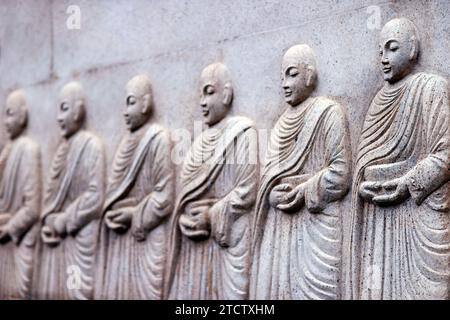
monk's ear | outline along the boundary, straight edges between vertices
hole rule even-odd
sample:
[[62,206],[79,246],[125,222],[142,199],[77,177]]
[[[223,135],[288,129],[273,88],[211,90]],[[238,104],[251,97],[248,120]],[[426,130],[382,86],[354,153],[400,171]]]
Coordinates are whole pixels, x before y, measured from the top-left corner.
[[151,94],[145,94],[143,97],[143,103],[142,114],[147,114],[151,111],[152,103],[152,99]]
[[223,104],[228,106],[231,105],[232,100],[233,96],[233,89],[231,83],[227,83],[226,85],[225,83],[223,94]]
[[416,37],[417,36],[413,36],[415,35],[411,36],[410,41],[411,45],[411,49],[409,59],[411,60],[415,60],[418,54],[419,47],[418,46],[419,43]]
[[313,86],[314,85],[316,73],[314,67],[312,66],[308,66],[306,69],[306,86],[309,87]]
[[84,115],[84,101],[80,100],[77,100],[75,103],[75,107],[74,120],[78,122],[81,121]]

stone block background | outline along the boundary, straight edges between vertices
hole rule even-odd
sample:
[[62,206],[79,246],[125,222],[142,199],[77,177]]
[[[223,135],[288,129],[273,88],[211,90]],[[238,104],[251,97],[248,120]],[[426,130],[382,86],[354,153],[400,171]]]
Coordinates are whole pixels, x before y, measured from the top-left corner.
[[[285,106],[281,89],[280,63],[284,51],[294,44],[305,43],[313,47],[318,61],[319,82],[316,94],[330,97],[343,104],[349,120],[353,153],[355,160],[357,142],[365,114],[371,100],[383,83],[379,64],[378,35],[381,27],[389,20],[396,17],[407,17],[415,23],[421,35],[421,52],[418,69],[450,77],[450,2],[446,0],[423,1],[393,0],[322,0],[316,1],[294,0],[96,0],[53,0],[1,0],[0,5],[0,97],[1,115],[7,94],[18,87],[27,91],[30,109],[28,133],[41,144],[44,176],[60,136],[56,121],[57,99],[59,91],[67,81],[78,80],[83,84],[87,97],[87,128],[97,133],[106,144],[109,164],[124,129],[122,111],[125,106],[125,85],[129,78],[139,73],[146,73],[152,78],[155,100],[155,117],[162,124],[172,130],[174,141],[182,128],[193,135],[194,120],[201,121],[198,81],[202,67],[217,61],[224,62],[232,72],[235,93],[233,113],[250,117],[260,129],[270,130]],[[69,15],[66,11],[69,5],[77,5],[81,10],[81,30],[71,30],[65,25]],[[373,10],[379,10],[380,18],[378,28],[373,26]],[[5,134],[2,123],[0,129],[0,144],[4,144]],[[261,153],[265,154],[266,140],[261,138]],[[344,208],[349,208],[349,196],[346,197]]]

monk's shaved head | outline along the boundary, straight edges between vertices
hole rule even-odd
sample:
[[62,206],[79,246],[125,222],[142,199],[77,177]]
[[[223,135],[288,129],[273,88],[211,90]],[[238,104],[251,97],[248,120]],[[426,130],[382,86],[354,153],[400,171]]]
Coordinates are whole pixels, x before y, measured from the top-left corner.
[[295,45],[289,48],[286,52],[283,57],[283,63],[295,63],[300,66],[300,65],[304,65],[312,68],[315,73],[317,69],[315,56],[313,51],[308,45],[304,44],[298,44],[300,45]]
[[82,85],[78,82],[70,82],[61,89],[59,100],[59,111],[57,119],[62,131],[62,135],[67,138],[73,134],[80,129],[84,121],[86,112],[85,107],[85,97]]
[[225,118],[231,106],[233,98],[233,91],[231,74],[228,68],[223,63],[213,63],[204,68],[201,74],[200,81],[201,97],[200,104],[204,118],[204,122],[209,126],[215,125]]
[[152,87],[150,78],[144,74],[139,74],[130,79],[127,83],[125,88],[126,90],[126,107],[123,114],[127,128],[131,131],[135,131],[145,125],[148,121],[152,113],[153,105]]
[[379,47],[384,80],[390,83],[394,83],[402,79],[407,75],[410,74],[416,62],[419,52],[419,37],[417,29],[411,21],[405,18],[398,18],[390,21],[384,26],[380,34],[380,40]]
[[387,41],[390,39],[395,39],[401,41],[405,43],[409,43],[416,46],[416,56],[419,48],[420,39],[419,41],[419,34],[417,29],[413,22],[408,19],[404,18],[396,18],[386,23],[382,29],[380,34],[380,38],[381,42]]
[[23,90],[15,90],[8,95],[6,102],[6,107],[4,120],[5,126],[10,137],[13,139],[21,134],[25,128],[27,123],[28,116],[28,112],[27,101],[25,93]]
[[220,83],[224,86],[227,84],[232,85],[232,81],[230,72],[229,70],[224,64],[220,63],[213,63],[204,68],[202,72],[201,77],[203,80],[209,80]]
[[310,96],[315,87],[317,76],[316,58],[313,51],[307,44],[298,44],[289,48],[284,55],[282,61],[282,85],[285,95],[285,101],[292,106],[297,106]]
[[85,96],[83,90],[83,88],[79,82],[70,82],[63,87],[61,91],[60,97],[69,98],[73,100],[80,100],[85,101]]
[[146,75],[145,74],[142,74],[135,76],[130,80],[128,82],[126,86],[126,90],[129,92],[132,92],[137,95],[141,97],[147,94],[152,94],[152,87],[150,78]]
[[6,103],[7,108],[13,108],[21,111],[26,113],[28,110],[27,105],[27,101],[25,93],[23,90],[15,90],[9,94],[7,98]]

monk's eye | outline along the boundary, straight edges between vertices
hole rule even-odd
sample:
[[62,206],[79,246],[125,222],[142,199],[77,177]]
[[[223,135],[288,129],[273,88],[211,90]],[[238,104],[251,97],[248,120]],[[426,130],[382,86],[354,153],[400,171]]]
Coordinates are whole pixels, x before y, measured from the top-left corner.
[[296,77],[299,73],[298,69],[294,68],[290,68],[288,71],[288,75],[291,77]]
[[211,86],[207,86],[205,89],[205,93],[208,95],[210,95],[214,94],[214,88]]
[[391,43],[389,47],[390,50],[395,52],[395,50],[396,52],[399,48],[398,44],[392,43]]
[[136,102],[136,98],[132,96],[129,96],[127,99],[127,105],[134,105]]
[[12,110],[8,108],[6,111],[6,113],[8,116],[12,116],[13,114]]
[[69,109],[68,104],[64,102],[65,103],[61,103],[60,107],[61,111],[67,111]]

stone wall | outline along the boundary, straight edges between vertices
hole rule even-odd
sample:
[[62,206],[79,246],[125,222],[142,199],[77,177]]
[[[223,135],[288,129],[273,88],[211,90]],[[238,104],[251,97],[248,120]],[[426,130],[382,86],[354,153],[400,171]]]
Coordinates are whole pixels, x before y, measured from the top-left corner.
[[[185,129],[193,135],[195,120],[201,121],[198,81],[201,70],[208,64],[219,61],[227,65],[231,71],[234,87],[233,114],[246,116],[254,120],[260,129],[271,129],[285,107],[281,86],[280,62],[284,53],[291,45],[306,43],[315,51],[318,65],[318,87],[315,94],[329,97],[339,102],[344,108],[350,124],[351,144],[354,160],[361,127],[370,102],[383,83],[379,65],[378,38],[381,27],[392,18],[403,17],[411,19],[418,27],[421,37],[421,51],[418,68],[450,79],[450,6],[447,0],[426,1],[388,0],[325,0],[315,1],[293,0],[284,1],[274,0],[195,0],[189,1],[167,0],[108,0],[89,1],[85,0],[51,1],[2,0],[0,4],[0,100],[3,106],[7,95],[14,89],[23,88],[27,94],[30,108],[28,133],[41,145],[45,176],[60,137],[56,121],[57,95],[62,86],[69,81],[77,80],[84,86],[87,98],[87,128],[98,134],[106,146],[108,167],[124,129],[122,111],[125,105],[125,83],[137,73],[147,73],[152,81],[155,99],[155,116],[157,121],[172,131],[174,140],[179,139],[180,129]],[[66,10],[70,4],[81,8],[81,29],[69,30],[65,24],[69,16]],[[350,194],[343,200],[343,211],[350,210]],[[261,137],[260,152],[264,154],[267,140]],[[378,24],[373,14],[378,9],[381,19]],[[0,137],[3,145],[6,138],[2,125]]]

